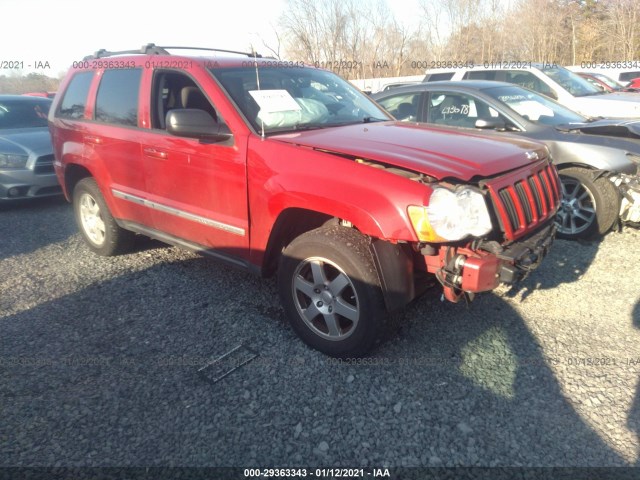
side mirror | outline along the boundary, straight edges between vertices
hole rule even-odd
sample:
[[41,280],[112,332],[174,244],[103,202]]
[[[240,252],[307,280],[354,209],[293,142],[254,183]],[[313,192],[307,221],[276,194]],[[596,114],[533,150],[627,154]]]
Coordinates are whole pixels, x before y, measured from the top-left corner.
[[232,138],[232,134],[226,125],[217,123],[206,111],[198,109],[175,109],[168,112],[166,118],[166,128],[169,133],[176,136],[194,138],[202,140],[217,142],[221,142]]
[[475,123],[475,128],[481,129],[485,129],[504,130],[506,127],[506,123],[499,119],[495,119],[477,119]]

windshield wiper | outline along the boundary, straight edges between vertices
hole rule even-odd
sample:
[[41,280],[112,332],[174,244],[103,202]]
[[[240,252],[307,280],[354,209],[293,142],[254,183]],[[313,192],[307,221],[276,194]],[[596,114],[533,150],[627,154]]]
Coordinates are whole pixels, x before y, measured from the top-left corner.
[[341,126],[354,125],[362,123],[368,123],[385,121],[389,121],[391,120],[387,118],[383,119],[375,117],[362,117],[364,118],[358,120],[339,123],[332,124],[331,126]]
[[287,126],[270,128],[266,133],[282,133],[298,131],[302,131],[327,128],[334,126],[335,125],[323,123],[298,123],[298,124]]

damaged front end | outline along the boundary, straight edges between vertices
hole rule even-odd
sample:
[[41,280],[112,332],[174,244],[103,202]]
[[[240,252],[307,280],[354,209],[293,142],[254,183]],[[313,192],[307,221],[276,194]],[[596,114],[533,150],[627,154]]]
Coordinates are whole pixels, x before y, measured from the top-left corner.
[[443,297],[450,301],[457,302],[462,298],[472,299],[476,293],[494,290],[500,283],[511,284],[521,281],[537,268],[549,252],[555,237],[555,225],[551,222],[530,236],[508,245],[502,245],[495,241],[480,240],[467,247],[442,246],[436,255],[425,255],[425,263],[428,271],[434,274],[443,287]]
[[561,199],[560,182],[554,167],[545,160],[525,169],[521,169],[499,177],[483,181],[479,185],[492,208],[492,223],[497,223],[500,228],[462,244],[457,242],[445,244],[424,243],[418,247],[424,259],[426,271],[433,274],[444,288],[443,297],[455,303],[464,298],[471,299],[477,293],[493,290],[501,283],[511,284],[522,280],[533,270],[538,267],[549,251],[555,237],[554,219]]
[[608,178],[618,187],[621,198],[619,217],[622,224],[640,228],[640,181],[638,175],[616,174]]

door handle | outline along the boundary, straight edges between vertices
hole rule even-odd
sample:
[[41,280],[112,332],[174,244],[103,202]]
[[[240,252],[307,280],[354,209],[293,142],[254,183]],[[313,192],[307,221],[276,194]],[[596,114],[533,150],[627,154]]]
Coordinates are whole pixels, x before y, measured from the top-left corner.
[[85,134],[84,139],[86,142],[99,145],[103,143],[103,141],[101,137],[90,135],[86,135]]
[[168,157],[168,153],[164,151],[159,150],[152,148],[146,148],[142,151],[144,151],[145,155],[156,158],[163,159],[167,159]]

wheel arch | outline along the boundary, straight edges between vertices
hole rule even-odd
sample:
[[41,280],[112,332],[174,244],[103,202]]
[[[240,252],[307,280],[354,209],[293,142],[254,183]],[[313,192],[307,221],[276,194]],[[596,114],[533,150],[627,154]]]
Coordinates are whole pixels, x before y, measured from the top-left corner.
[[272,276],[277,270],[279,258],[283,249],[296,238],[302,234],[325,225],[335,224],[339,224],[339,219],[329,214],[299,207],[291,207],[280,212],[273,226],[268,240],[263,259],[261,272],[264,277]]
[[[412,257],[403,244],[394,243],[368,235],[360,231],[357,225],[347,225],[343,228],[352,228],[370,239],[369,244],[369,250],[376,268],[386,307],[389,312],[396,311],[405,306],[416,297],[416,292],[414,282],[414,267]],[[277,270],[281,253],[294,239],[307,232],[324,226],[339,225],[343,219],[323,213],[300,208],[288,208],[281,213],[275,223],[268,242],[262,266],[262,275],[266,277],[273,275]]]
[[72,201],[73,195],[73,191],[78,182],[84,178],[93,177],[93,174],[85,167],[81,165],[77,164],[68,164],[65,169],[64,176],[64,183],[65,195],[69,201]]

